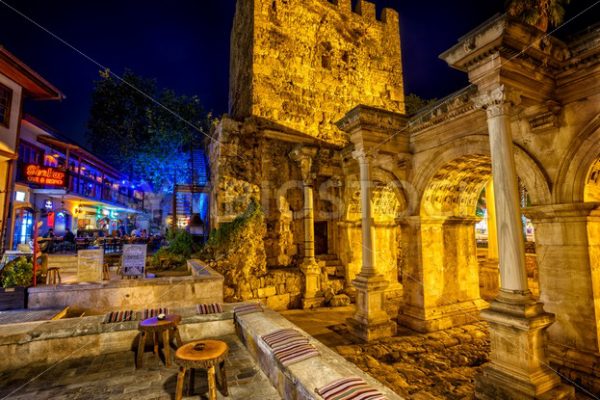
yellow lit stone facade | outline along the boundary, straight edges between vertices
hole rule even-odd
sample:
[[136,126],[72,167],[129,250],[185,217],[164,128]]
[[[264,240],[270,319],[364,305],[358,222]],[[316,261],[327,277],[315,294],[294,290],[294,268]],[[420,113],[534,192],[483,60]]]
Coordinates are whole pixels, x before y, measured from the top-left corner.
[[353,11],[350,0],[326,1],[242,0],[238,2],[232,37],[231,58],[230,113],[234,118],[259,117],[333,144],[345,144],[348,140],[334,124],[350,109],[361,103],[400,113],[404,113],[404,98],[398,13],[387,8],[377,17],[374,4],[361,0]]
[[[492,342],[491,362],[478,381],[477,398],[532,399],[544,392],[551,398],[570,398],[572,393],[545,364],[545,354],[553,368],[579,380],[591,393],[600,393],[600,374],[593,367],[600,363],[599,175],[600,143],[600,29],[592,30],[567,42],[545,37],[537,30],[499,15],[460,39],[459,43],[441,56],[450,66],[466,73],[473,84],[410,117],[403,110],[400,46],[396,13],[386,10],[384,21],[375,20],[372,4],[360,0],[358,10],[350,11],[350,1],[239,1],[232,38],[231,115],[223,118],[213,135],[211,158],[214,185],[210,214],[217,225],[231,221],[254,196],[265,210],[266,233],[263,239],[267,271],[300,271],[307,258],[306,246],[313,246],[321,277],[313,263],[303,289],[311,292],[313,305],[330,304],[331,295],[348,295],[357,301],[357,313],[350,322],[351,331],[367,341],[393,333],[393,321],[424,333],[479,321],[482,314],[489,323]],[[477,250],[475,231],[477,203],[486,184],[494,193],[498,251]],[[536,244],[525,254],[521,218],[522,211],[534,223]],[[312,157],[309,170],[289,156],[300,148]],[[356,69],[344,67],[345,51],[355,55]],[[519,183],[527,189],[528,205],[521,211]],[[306,193],[312,194],[311,216],[305,215]],[[353,38],[352,33],[362,30],[366,34]],[[498,382],[519,382],[509,386]]]

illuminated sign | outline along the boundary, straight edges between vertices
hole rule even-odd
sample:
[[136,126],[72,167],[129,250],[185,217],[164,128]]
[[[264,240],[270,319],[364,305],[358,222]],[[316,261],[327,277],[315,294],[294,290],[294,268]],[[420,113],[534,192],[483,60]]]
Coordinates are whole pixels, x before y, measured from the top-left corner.
[[44,208],[48,210],[52,210],[53,208],[53,201],[50,199],[46,199],[44,203]]
[[26,199],[26,194],[25,192],[17,191],[15,193],[15,200],[18,202],[24,202]]
[[66,174],[64,171],[51,167],[41,167],[38,165],[33,164],[25,165],[24,174],[27,182],[34,184],[48,186],[65,187],[65,182]]

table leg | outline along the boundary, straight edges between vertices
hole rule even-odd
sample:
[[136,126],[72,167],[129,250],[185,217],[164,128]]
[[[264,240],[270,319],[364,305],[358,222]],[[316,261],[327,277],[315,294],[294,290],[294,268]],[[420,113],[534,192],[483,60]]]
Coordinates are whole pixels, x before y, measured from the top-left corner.
[[142,331],[140,334],[137,351],[137,355],[136,366],[137,368],[141,368],[143,365],[143,356],[145,344],[146,336],[146,332]]
[[159,336],[158,332],[153,332],[154,349],[153,347],[154,354],[158,355],[159,347]]
[[175,336],[175,340],[177,347],[179,347],[183,346],[183,342],[181,338],[180,333],[177,327],[174,328]]
[[224,361],[219,364],[218,369],[219,367],[219,372],[217,376],[217,380],[219,389],[223,396],[228,397],[228,387],[226,374],[225,365],[225,361]]
[[169,329],[167,329],[163,331],[163,345],[165,361],[165,364],[168,368],[170,365],[170,354],[169,333]]
[[208,384],[209,394],[208,399],[211,400],[217,400],[216,388],[215,377],[215,368],[216,367],[212,366],[208,369]]
[[177,377],[176,395],[175,398],[177,400],[181,400],[183,396],[183,389],[185,377],[186,369],[185,367],[181,366]]
[[194,392],[194,385],[196,370],[193,368],[191,368],[190,371],[188,384],[188,388],[187,395],[189,396],[193,396]]

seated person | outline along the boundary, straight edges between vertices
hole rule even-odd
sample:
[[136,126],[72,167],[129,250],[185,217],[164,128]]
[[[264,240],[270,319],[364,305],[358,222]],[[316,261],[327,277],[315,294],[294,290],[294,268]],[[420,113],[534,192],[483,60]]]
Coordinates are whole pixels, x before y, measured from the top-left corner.
[[75,235],[69,230],[71,229],[66,229],[65,232],[64,241],[68,243],[74,244],[75,242]]

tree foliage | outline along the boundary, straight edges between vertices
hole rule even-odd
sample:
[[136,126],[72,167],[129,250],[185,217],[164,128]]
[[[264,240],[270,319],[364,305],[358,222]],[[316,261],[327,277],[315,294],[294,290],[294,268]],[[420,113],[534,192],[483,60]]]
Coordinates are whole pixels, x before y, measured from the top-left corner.
[[569,4],[571,0],[507,0],[507,9],[508,15],[515,17],[528,24],[536,27],[546,33],[550,26],[556,27],[563,22],[565,14],[565,6]]
[[147,79],[127,70],[123,75],[124,82],[116,78],[108,71],[102,72],[100,80],[96,81],[92,97],[92,105],[88,125],[88,138],[94,152],[123,172],[129,174],[132,178],[144,181],[149,184],[155,192],[164,191],[171,191],[174,183],[185,183],[189,177],[189,159],[192,146],[200,147],[204,139],[204,132],[209,132],[211,115],[206,113],[197,97],[181,96],[168,89],[159,90],[155,80]]
[[438,99],[425,99],[415,94],[411,93],[405,96],[405,111],[407,115],[413,115],[422,109],[436,102]]

